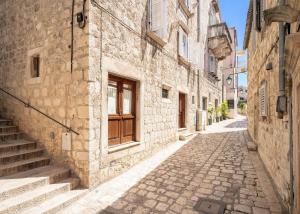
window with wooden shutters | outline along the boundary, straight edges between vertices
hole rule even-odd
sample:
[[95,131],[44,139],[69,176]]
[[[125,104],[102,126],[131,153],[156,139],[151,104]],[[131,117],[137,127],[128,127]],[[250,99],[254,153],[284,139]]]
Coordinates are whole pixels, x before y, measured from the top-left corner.
[[255,15],[254,17],[255,29],[260,32],[262,28],[261,23],[262,25],[262,9],[263,11],[262,4],[262,0],[254,0],[254,7]]
[[148,11],[148,31],[152,32],[157,36],[162,39],[165,39],[168,35],[168,0],[149,0]]
[[260,111],[260,116],[264,117],[268,116],[267,105],[267,85],[265,81],[261,86],[259,90],[259,95]]
[[184,30],[180,27],[179,30],[178,35],[179,33],[178,38],[179,54],[180,56],[186,58],[184,59],[189,59],[189,41],[188,36]]
[[197,10],[197,42],[200,42],[200,35],[201,25],[201,21],[200,17],[201,19],[200,12],[201,12],[200,1],[198,1]]
[[189,10],[191,10],[191,0],[185,0],[185,3]]

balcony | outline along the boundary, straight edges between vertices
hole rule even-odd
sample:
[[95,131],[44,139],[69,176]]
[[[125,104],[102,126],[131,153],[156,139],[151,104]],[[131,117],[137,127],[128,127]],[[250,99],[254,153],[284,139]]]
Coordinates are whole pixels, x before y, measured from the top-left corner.
[[221,24],[212,25],[208,27],[208,47],[219,61],[224,59],[232,53],[231,43],[232,41],[228,28],[226,24],[227,23],[219,23]]

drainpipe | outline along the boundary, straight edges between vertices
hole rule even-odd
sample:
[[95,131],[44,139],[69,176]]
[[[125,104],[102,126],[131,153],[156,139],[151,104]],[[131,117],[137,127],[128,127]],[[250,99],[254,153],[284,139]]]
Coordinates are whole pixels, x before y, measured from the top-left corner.
[[[284,60],[285,54],[285,27],[283,22],[280,22],[279,25],[279,94],[277,102],[277,108],[278,118],[283,119],[283,115],[286,111],[287,105],[287,98],[285,94],[285,64]],[[279,4],[280,6],[285,4],[285,0],[279,0]]]
[[293,160],[293,137],[293,117],[292,97],[292,78],[290,74],[289,76],[289,103],[288,108],[289,116],[288,120],[289,136],[289,152],[290,170],[290,213],[293,214],[294,202],[294,185]]

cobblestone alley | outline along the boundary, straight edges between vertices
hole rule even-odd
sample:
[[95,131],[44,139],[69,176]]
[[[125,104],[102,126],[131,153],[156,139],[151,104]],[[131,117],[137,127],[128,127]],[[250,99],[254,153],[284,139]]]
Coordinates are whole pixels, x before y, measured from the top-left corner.
[[[204,214],[219,213],[219,208],[225,207],[225,213],[237,214],[244,213],[263,214],[274,213],[282,213],[281,206],[272,187],[271,183],[256,152],[248,152],[246,143],[248,139],[246,128],[246,120],[242,118],[238,120],[229,120],[209,128],[206,132],[200,134],[183,146],[161,163],[153,170],[121,194],[118,187],[118,193],[114,192],[114,186],[126,186],[126,182],[135,176],[139,176],[139,171],[135,168],[136,172],[122,179],[111,181],[109,185],[101,189],[101,186],[97,189],[90,193],[76,204],[63,212],[100,213],[107,214],[134,213],[138,214],[147,213],[172,213],[195,214],[200,213]],[[213,204],[208,211],[203,211],[204,199],[212,199],[207,202]],[[111,198],[104,198],[108,195],[115,196],[119,194],[120,197],[116,200]]]

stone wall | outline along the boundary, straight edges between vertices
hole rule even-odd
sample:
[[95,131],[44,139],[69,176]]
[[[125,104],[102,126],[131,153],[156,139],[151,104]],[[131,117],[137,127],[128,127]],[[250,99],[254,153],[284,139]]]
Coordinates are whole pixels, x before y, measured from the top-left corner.
[[[248,103],[247,107],[248,121],[248,129],[251,136],[258,146],[258,151],[267,169],[270,174],[285,205],[288,206],[290,198],[290,161],[289,146],[288,113],[285,114],[283,119],[279,119],[276,112],[277,98],[279,95],[279,78],[278,74],[279,70],[278,35],[278,23],[273,23],[272,25],[263,29],[261,33],[256,33],[252,30],[248,47]],[[268,117],[261,117],[259,114],[259,88],[265,80],[267,84],[267,101]],[[277,1],[268,1],[268,8],[274,7],[277,3]],[[266,71],[266,65],[271,62],[274,68],[270,71]],[[288,97],[288,84],[286,84],[286,94]]]
[[[0,37],[0,64],[1,86],[13,94],[24,100],[50,116],[76,130],[81,135],[72,134],[72,151],[63,151],[61,141],[62,135],[66,130],[49,119],[17,102],[5,95],[1,94],[1,111],[4,116],[14,120],[22,132],[28,134],[30,138],[38,141],[40,146],[45,147],[54,162],[58,164],[69,165],[75,174],[79,176],[84,186],[89,186],[88,174],[89,170],[89,137],[88,128],[89,118],[87,105],[89,101],[88,90],[88,68],[89,64],[88,41],[88,25],[83,31],[75,24],[74,31],[74,69],[72,74],[70,70],[70,66],[71,22],[71,15],[72,1],[66,0],[35,0],[19,1],[1,0],[0,5],[1,18]],[[30,71],[30,59],[32,54],[39,54],[41,59],[41,65],[40,78],[31,78]],[[75,5],[75,13],[82,9],[81,2]],[[89,9],[88,2],[85,8]]]
[[[96,112],[90,120],[94,122],[91,128],[95,130],[95,142],[99,149],[96,153],[99,170],[93,176],[95,183],[101,182],[122,172],[154,152],[163,149],[167,144],[178,140],[178,106],[179,92],[185,93],[187,100],[187,114],[186,125],[189,132],[195,132],[196,114],[198,100],[197,87],[200,80],[201,92],[200,97],[204,96],[209,97],[210,92],[212,99],[221,99],[221,87],[220,83],[213,84],[204,77],[204,52],[207,36],[209,1],[201,1],[201,35],[198,43],[197,38],[197,8],[193,7],[194,16],[189,19],[189,24],[192,52],[192,69],[187,69],[178,63],[177,54],[177,34],[178,26],[173,26],[179,18],[178,14],[177,1],[169,1],[168,11],[169,19],[168,29],[169,35],[167,44],[161,49],[156,47],[157,45],[150,42],[146,35],[147,1],[110,1],[98,0],[91,4],[91,33],[90,44],[99,43],[101,51],[99,56],[97,48],[91,50],[94,62],[100,62],[100,66],[96,63],[90,69],[96,71],[100,67],[101,73],[94,83],[89,84],[100,86],[100,90],[95,90],[90,94],[93,98],[90,110]],[[138,85],[138,105],[138,140],[139,144],[134,147],[111,153],[108,145],[107,134],[107,82],[108,74],[112,74],[137,81]],[[163,84],[170,87],[169,99],[162,99],[161,92]],[[193,6],[197,1],[192,1]]]
[[[188,69],[178,63],[177,29],[178,13],[177,1],[169,1],[169,38],[166,46],[161,49],[147,39],[146,33],[147,1],[123,1],[87,0],[86,5],[87,24],[84,30],[80,29],[74,19],[74,71],[70,73],[71,15],[72,1],[62,0],[47,1],[43,0],[14,1],[2,0],[0,4],[1,20],[0,27],[0,59],[1,87],[18,96],[52,117],[78,131],[81,135],[72,134],[71,151],[62,151],[62,133],[67,131],[46,118],[1,94],[1,110],[5,117],[14,119],[22,130],[45,147],[55,163],[67,165],[80,177],[84,186],[92,187],[122,172],[154,152],[163,149],[167,144],[178,140],[178,108],[179,92],[185,93],[187,99],[186,132],[195,132],[196,113],[203,96],[211,98],[211,102],[222,97],[221,82],[210,82],[204,74],[204,51],[206,47],[208,19],[210,1],[201,1],[201,20],[199,41],[197,37],[197,15],[190,17],[189,22],[192,68]],[[108,147],[107,83],[108,85],[108,73],[137,81],[137,144],[133,147],[114,152]],[[39,53],[42,61],[41,78],[30,78],[29,60],[32,53]],[[169,99],[162,99],[161,92],[163,84],[170,87]],[[76,1],[75,14],[82,8],[82,1]],[[197,6],[191,9],[197,14]],[[193,0],[191,5],[196,5],[197,0]],[[197,92],[199,82],[200,94]]]

